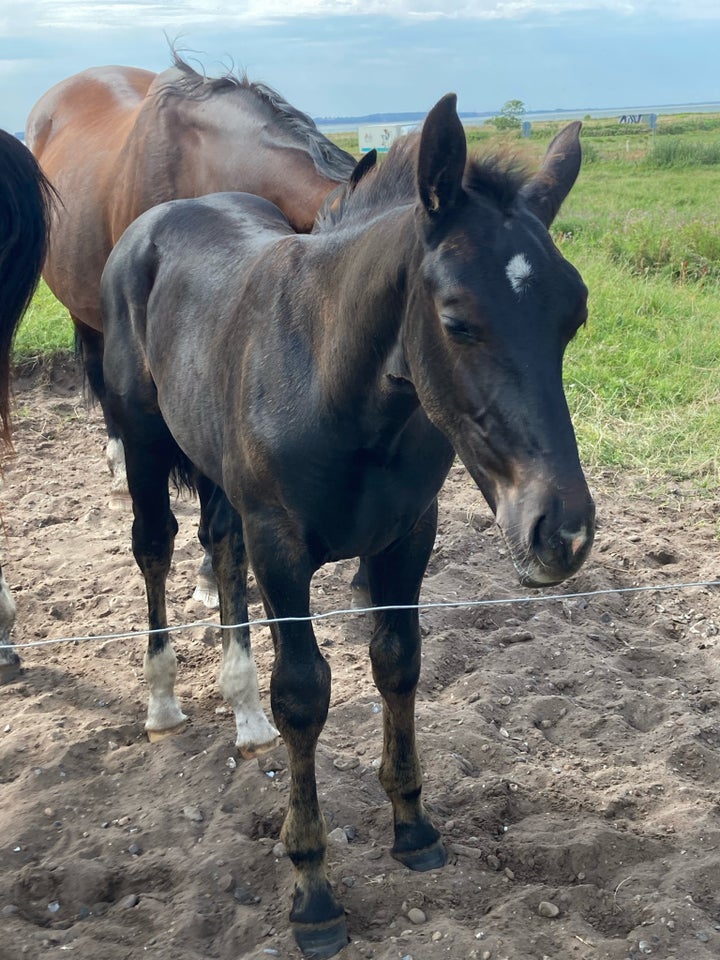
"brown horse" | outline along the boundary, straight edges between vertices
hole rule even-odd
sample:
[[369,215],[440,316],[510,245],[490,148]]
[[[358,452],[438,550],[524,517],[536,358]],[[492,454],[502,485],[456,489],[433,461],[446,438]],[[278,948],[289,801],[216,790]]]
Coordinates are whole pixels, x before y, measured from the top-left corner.
[[64,201],[52,224],[52,246],[43,272],[50,289],[67,308],[75,324],[90,385],[102,405],[109,436],[108,459],[116,489],[125,489],[124,465],[116,428],[106,404],[102,370],[103,343],[99,293],[101,273],[111,250],[127,226],[144,211],[164,201],[224,191],[242,191],[257,194],[277,204],[296,232],[310,232],[320,205],[330,190],[346,180],[355,166],[354,158],[323,136],[312,121],[267,86],[230,76],[214,79],[203,78],[175,54],[174,66],[160,74],[128,67],[110,66],[86,70],[59,83],[44,95],[33,108],[27,122],[27,142]]
[[525,177],[506,165],[469,162],[454,95],[447,95],[431,110],[420,134],[397,142],[379,168],[368,157],[324,210],[312,235],[299,238],[280,209],[255,195],[228,193],[159,205],[132,223],[109,257],[102,283],[107,395],[126,446],[129,487],[133,501],[132,549],[145,578],[151,634],[145,661],[149,695],[147,728],[163,731],[185,719],[174,693],[176,659],[167,634],[165,587],[177,524],[169,506],[168,479],[172,473],[197,487],[211,543],[225,633],[220,689],[234,708],[240,746],[255,734],[260,707],[247,622],[246,573],[250,562],[269,617],[276,651],[270,691],[273,713],[290,755],[291,789],[282,838],[297,875],[291,919],[299,945],[309,957],[330,957],[347,943],[345,917],[326,872],[326,831],[316,787],[315,750],[330,703],[330,670],[308,620],[311,577],[325,562],[363,557],[375,618],[370,650],[374,678],[384,701],[384,741],[380,777],[395,813],[393,855],[410,869],[428,870],[445,864],[445,848],[422,803],[422,776],[415,743],[414,703],[421,662],[418,596],[436,533],[437,497],[457,452],[494,511],[522,583],[549,586],[576,572],[589,553],[594,535],[594,507],[582,471],[562,383],[563,351],[587,316],[585,284],[554,245],[547,230],[580,170],[579,126],[573,123],[552,142],[538,175]]
[[[46,254],[53,190],[29,150],[15,137],[0,129],[0,440],[9,449],[11,437],[10,406],[10,354],[14,334],[36,288]],[[15,604],[0,568],[0,682],[6,681],[17,673],[20,660],[10,642],[10,634],[15,618]]]

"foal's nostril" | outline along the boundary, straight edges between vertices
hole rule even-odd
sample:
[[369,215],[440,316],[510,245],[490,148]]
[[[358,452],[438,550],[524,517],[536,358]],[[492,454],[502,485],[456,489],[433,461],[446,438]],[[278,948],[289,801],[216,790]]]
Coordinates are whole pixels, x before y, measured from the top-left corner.
[[560,527],[553,525],[552,521],[546,515],[542,515],[536,522],[533,539],[533,545],[535,549],[541,553],[555,554],[559,552],[565,553],[569,552],[567,539],[564,530]]
[[590,537],[587,523],[582,523],[577,528],[570,530],[561,526],[553,529],[547,517],[543,515],[538,518],[533,532],[532,543],[533,550],[540,561],[550,567],[573,566],[588,545]]
[[533,551],[537,554],[543,553],[543,550],[545,541],[547,522],[546,518],[543,514],[537,520],[534,528],[531,542]]

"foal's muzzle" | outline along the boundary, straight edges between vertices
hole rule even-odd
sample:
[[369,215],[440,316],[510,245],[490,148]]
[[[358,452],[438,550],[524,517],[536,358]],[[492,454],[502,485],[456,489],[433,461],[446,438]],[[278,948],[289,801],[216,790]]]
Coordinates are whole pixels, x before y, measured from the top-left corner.
[[522,585],[537,587],[556,584],[577,572],[590,553],[595,532],[595,506],[583,478],[580,487],[559,489],[540,483],[533,483],[517,496],[501,496],[498,501],[497,520],[510,550],[513,563]]

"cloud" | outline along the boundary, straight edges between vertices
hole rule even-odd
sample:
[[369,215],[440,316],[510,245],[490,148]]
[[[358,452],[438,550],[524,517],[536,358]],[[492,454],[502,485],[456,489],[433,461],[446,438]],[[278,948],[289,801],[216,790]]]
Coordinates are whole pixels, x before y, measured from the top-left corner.
[[190,61],[213,76],[233,69],[274,86],[293,103],[313,116],[348,116],[384,111],[426,110],[444,91],[456,90],[463,110],[493,111],[510,98],[520,98],[532,110],[648,105],[703,103],[717,96],[717,49],[720,3],[696,0],[690,5],[668,0],[405,0],[243,0],[233,3],[209,0],[0,0],[0,128],[21,131],[32,105],[54,84],[87,67],[119,62],[160,72],[170,64],[169,40]]
[[146,27],[170,28],[174,27],[263,25],[304,17],[332,17],[375,16],[409,21],[456,20],[466,21],[517,20],[586,12],[597,12],[622,16],[691,20],[720,19],[720,5],[714,0],[696,0],[691,4],[679,3],[675,0],[464,0],[460,3],[449,0],[242,0],[230,6],[215,0],[113,0],[33,0],[23,4],[10,1],[3,4],[4,14],[0,20],[0,35],[9,32],[14,21],[31,22],[38,28],[74,28],[80,30],[110,29],[120,27],[131,28],[141,22]]

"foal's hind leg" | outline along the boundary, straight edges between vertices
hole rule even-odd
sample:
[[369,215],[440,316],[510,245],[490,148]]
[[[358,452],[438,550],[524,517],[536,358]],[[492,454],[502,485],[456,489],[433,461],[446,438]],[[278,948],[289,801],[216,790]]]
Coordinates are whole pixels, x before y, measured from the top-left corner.
[[[391,855],[413,870],[427,870],[446,864],[447,856],[439,834],[426,814],[421,798],[422,774],[415,744],[415,694],[420,671],[421,645],[418,610],[377,611],[370,649],[374,680],[383,698],[384,740],[380,780],[393,806],[395,840]],[[376,606],[417,604],[422,580],[435,537],[438,505],[434,504],[421,519],[412,532],[383,553],[367,560],[367,567],[371,597]]]
[[199,476],[198,489],[201,500],[203,519],[207,524],[207,533],[218,590],[221,623],[232,627],[223,631],[223,658],[219,681],[222,694],[232,707],[235,715],[237,732],[236,745],[242,756],[247,759],[269,750],[277,744],[279,732],[268,720],[260,703],[257,673],[251,650],[249,627],[245,625],[248,619],[247,598],[247,556],[244,543],[241,518],[228,501],[223,491],[204,476]]
[[132,546],[134,555],[145,580],[150,632],[148,647],[144,661],[145,676],[149,691],[147,720],[145,726],[149,739],[154,740],[174,731],[187,719],[181,710],[174,691],[177,668],[177,659],[167,632],[166,594],[165,589],[173,551],[174,539],[178,529],[176,520],[170,509],[168,486],[169,474],[177,455],[177,447],[159,415],[141,414],[126,433],[130,440],[126,447],[129,486],[133,504]]

